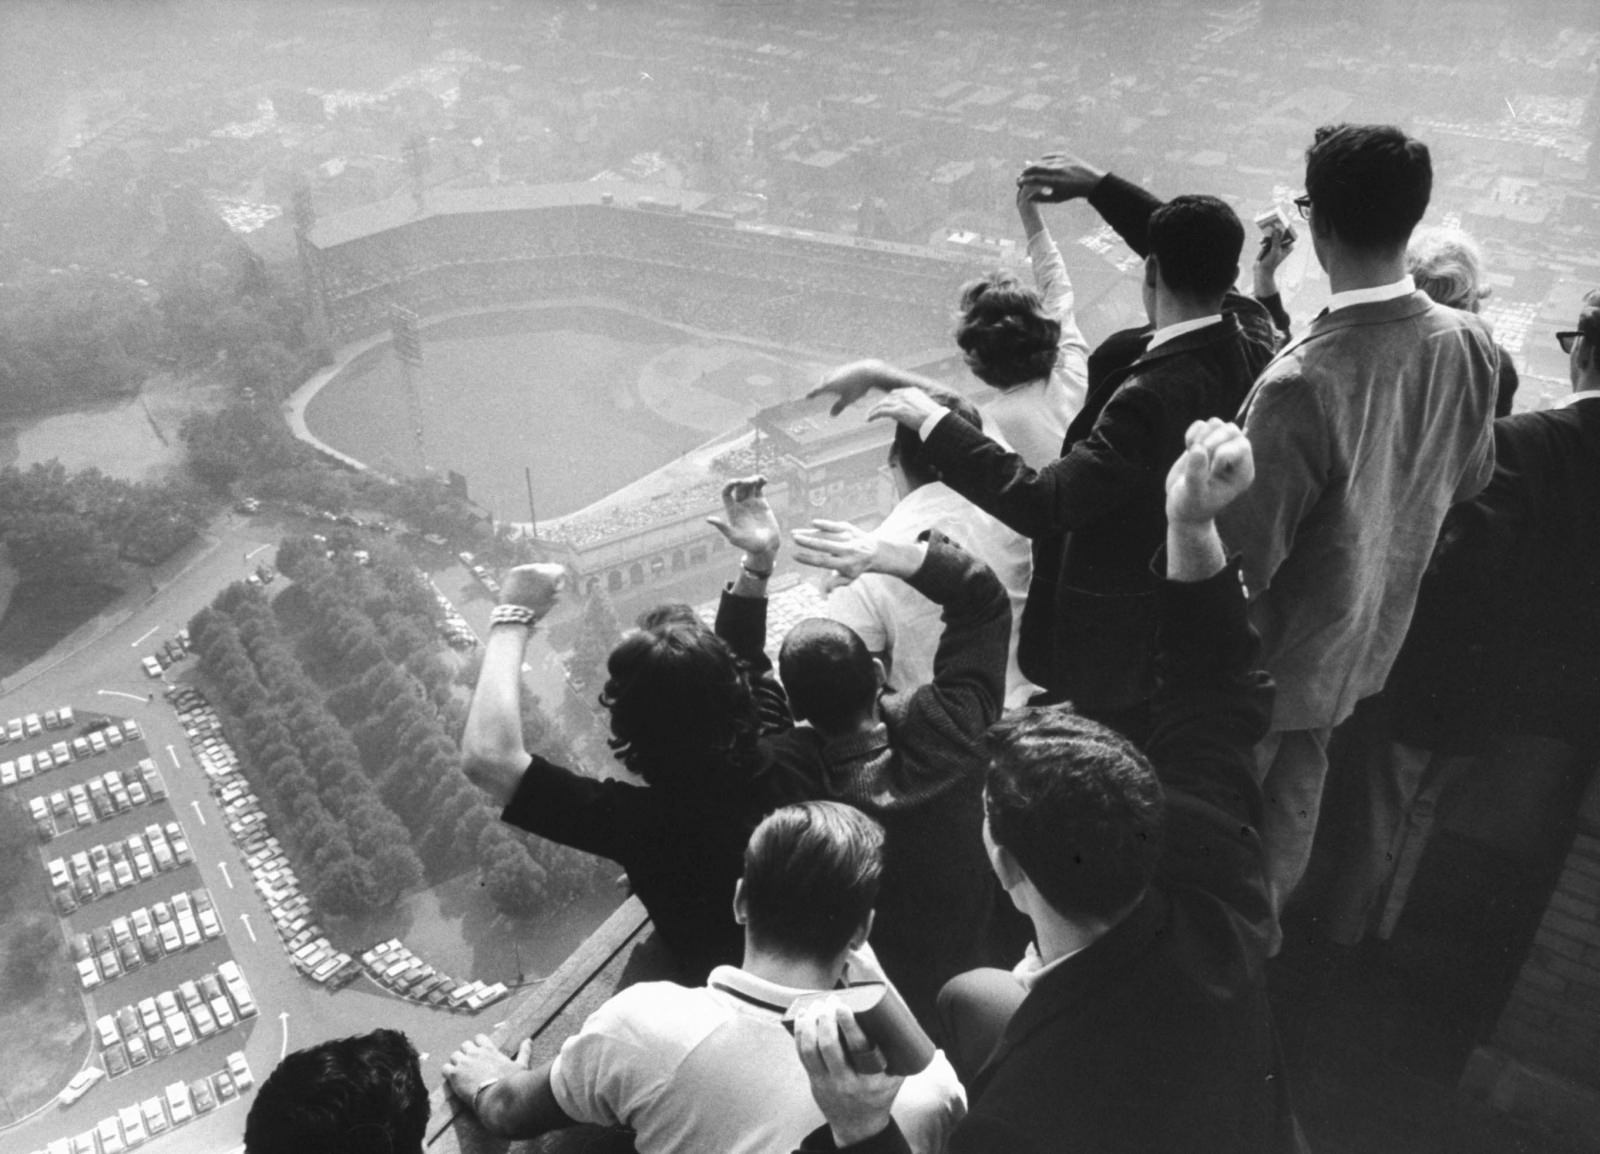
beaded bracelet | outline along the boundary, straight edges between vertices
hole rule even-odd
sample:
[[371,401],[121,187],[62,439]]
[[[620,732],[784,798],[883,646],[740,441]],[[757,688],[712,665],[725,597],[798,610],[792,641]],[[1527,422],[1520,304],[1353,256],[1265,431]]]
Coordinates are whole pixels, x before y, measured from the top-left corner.
[[525,626],[531,628],[539,622],[539,615],[527,607],[513,604],[503,604],[496,607],[491,613],[490,626],[506,624]]

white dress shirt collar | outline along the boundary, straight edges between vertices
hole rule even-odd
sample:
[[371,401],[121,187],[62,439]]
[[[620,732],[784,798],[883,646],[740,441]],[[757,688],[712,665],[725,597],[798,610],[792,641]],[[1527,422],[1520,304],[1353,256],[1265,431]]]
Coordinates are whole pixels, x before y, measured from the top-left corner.
[[1591,399],[1600,399],[1600,390],[1591,389],[1573,392],[1557,401],[1552,407],[1557,409],[1566,408],[1580,401]]
[[1334,293],[1330,296],[1327,307],[1328,312],[1334,312],[1354,305],[1386,301],[1409,295],[1416,290],[1413,276],[1407,274],[1398,281],[1385,285]]
[[1222,314],[1218,313],[1162,327],[1153,333],[1145,349],[1147,353],[1158,346],[1186,333],[1198,330],[1222,320]]

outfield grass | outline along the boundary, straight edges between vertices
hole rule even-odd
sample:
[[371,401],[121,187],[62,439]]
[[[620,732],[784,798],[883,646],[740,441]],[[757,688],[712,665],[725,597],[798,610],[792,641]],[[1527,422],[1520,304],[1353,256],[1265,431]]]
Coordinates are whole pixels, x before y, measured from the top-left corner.
[[6,678],[44,654],[76,629],[97,615],[121,593],[120,589],[107,585],[55,585],[34,581],[17,586],[0,626],[0,679]]

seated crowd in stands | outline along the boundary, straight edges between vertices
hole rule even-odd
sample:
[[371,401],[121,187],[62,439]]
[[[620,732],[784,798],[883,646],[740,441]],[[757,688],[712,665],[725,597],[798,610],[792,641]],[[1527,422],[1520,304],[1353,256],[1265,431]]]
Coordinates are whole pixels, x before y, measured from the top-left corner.
[[[1303,1151],[1266,980],[1281,950],[1339,951],[1392,929],[1436,813],[1476,753],[1498,750],[1474,801],[1498,812],[1500,847],[1526,863],[1548,855],[1600,712],[1600,510],[1600,356],[1600,290],[1559,337],[1574,394],[1552,411],[1506,416],[1516,376],[1475,307],[1486,294],[1477,246],[1459,233],[1416,233],[1432,193],[1429,149],[1393,126],[1340,125],[1316,130],[1297,207],[1333,293],[1327,309],[1294,335],[1272,275],[1297,238],[1289,228],[1267,234],[1255,259],[1255,297],[1236,292],[1246,229],[1225,201],[1193,194],[1166,200],[1066,153],[1042,157],[1018,176],[1018,206],[1038,286],[991,276],[963,292],[957,339],[974,374],[997,392],[982,414],[938,385],[877,360],[843,365],[817,388],[837,412],[860,400],[897,426],[890,460],[902,501],[877,532],[823,519],[791,532],[794,559],[835,575],[826,615],[795,624],[772,660],[764,650],[768,586],[787,544],[757,476],[727,483],[715,525],[740,561],[709,628],[681,605],[648,614],[612,651],[603,694],[617,756],[638,781],[601,780],[528,754],[522,740],[521,667],[532,631],[562,595],[562,569],[528,564],[506,576],[463,738],[464,769],[519,828],[617,861],[679,968],[676,979],[622,989],[537,1070],[517,1039],[467,1041],[444,1067],[450,1089],[494,1135],[525,1138],[584,1122],[628,1128],[637,1150],[1054,1151]],[[251,1154],[315,1145],[330,1109],[347,1110],[349,1132],[380,1127],[391,1151],[414,1151],[415,1095],[398,1092],[379,1122],[361,1074],[394,1039],[384,1032],[291,1056],[262,1088],[246,1136]],[[1147,324],[1089,346],[1073,317],[1073,289],[1041,208],[1082,198],[1142,257]],[[898,1032],[846,1008],[864,981],[910,1011]],[[257,1121],[281,1093],[302,1100]]]

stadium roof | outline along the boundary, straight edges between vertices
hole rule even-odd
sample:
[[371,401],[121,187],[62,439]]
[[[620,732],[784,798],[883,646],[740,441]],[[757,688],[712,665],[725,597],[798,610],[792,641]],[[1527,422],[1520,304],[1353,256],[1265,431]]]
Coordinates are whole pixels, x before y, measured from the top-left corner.
[[604,194],[610,194],[618,204],[633,204],[644,201],[695,210],[710,198],[707,193],[615,180],[595,180],[562,184],[500,186],[465,189],[437,188],[428,190],[425,210],[419,213],[412,195],[405,193],[317,220],[308,236],[314,246],[325,249],[416,221],[451,215],[581,205],[600,205]]

